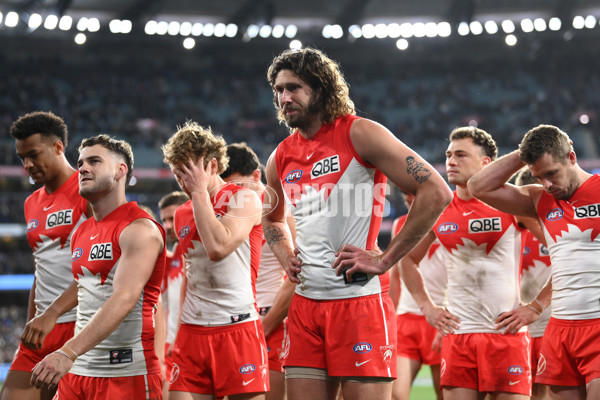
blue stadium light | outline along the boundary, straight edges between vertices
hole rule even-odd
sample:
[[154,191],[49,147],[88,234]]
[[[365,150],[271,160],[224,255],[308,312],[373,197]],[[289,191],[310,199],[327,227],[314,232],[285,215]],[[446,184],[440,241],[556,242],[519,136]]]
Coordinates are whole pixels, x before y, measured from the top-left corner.
[[17,275],[2,275],[2,279],[0,279],[0,291],[5,291],[28,290],[33,286],[34,274],[19,274]]

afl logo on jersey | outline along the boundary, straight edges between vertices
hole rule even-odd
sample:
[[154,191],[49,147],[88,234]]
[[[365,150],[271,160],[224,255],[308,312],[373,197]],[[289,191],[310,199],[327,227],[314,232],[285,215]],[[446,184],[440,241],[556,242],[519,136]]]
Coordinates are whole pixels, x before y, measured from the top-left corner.
[[183,227],[179,230],[179,238],[182,239],[186,237],[189,233],[190,229],[187,225]]
[[547,213],[546,219],[549,221],[554,221],[558,220],[562,218],[564,214],[563,210],[559,208],[555,208]]
[[438,232],[441,234],[447,234],[452,233],[458,230],[458,226],[456,223],[450,222],[446,222],[438,227]]
[[303,173],[303,171],[301,170],[294,170],[290,172],[289,172],[286,177],[285,180],[286,183],[294,183],[298,181],[301,177]]
[[523,249],[523,255],[528,255],[530,252],[531,251],[529,247],[528,246],[524,246]]
[[72,256],[72,261],[74,261],[78,259],[82,256],[83,252],[83,249],[81,248],[77,248],[73,251]]
[[27,232],[29,232],[35,229],[36,229],[39,224],[37,220],[36,219],[32,219],[28,222],[27,227]]

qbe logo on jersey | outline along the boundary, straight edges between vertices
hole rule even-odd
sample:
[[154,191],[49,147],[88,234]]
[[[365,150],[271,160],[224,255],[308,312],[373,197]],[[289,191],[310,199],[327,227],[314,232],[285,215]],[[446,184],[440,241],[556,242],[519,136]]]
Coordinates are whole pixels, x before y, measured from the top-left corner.
[[495,217],[491,218],[472,219],[468,221],[468,230],[469,234],[491,232],[502,232],[502,226],[500,217]]
[[340,171],[339,156],[335,155],[330,157],[320,160],[314,163],[311,172],[311,178],[313,179],[333,173]]
[[574,219],[595,218],[600,218],[600,204],[591,204],[586,206],[578,207],[574,207]]
[[113,260],[112,243],[98,243],[93,245],[90,251],[88,261],[103,260]]
[[73,209],[68,209],[66,210],[61,210],[47,215],[46,222],[46,229],[49,229],[65,225],[73,225],[72,213],[73,215]]

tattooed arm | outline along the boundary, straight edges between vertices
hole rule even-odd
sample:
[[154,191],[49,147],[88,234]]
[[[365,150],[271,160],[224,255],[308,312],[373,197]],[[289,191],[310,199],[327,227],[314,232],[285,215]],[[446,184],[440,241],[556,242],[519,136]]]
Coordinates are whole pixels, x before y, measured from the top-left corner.
[[350,137],[357,152],[362,158],[376,167],[387,176],[390,181],[405,191],[416,195],[402,230],[394,238],[383,254],[377,254],[358,249],[354,246],[346,245],[339,251],[334,266],[339,274],[348,267],[347,276],[359,271],[377,274],[384,273],[409,252],[431,229],[439,216],[452,199],[452,193],[443,179],[432,166],[416,153],[400,141],[388,130],[378,123],[365,119],[359,119],[351,126]]

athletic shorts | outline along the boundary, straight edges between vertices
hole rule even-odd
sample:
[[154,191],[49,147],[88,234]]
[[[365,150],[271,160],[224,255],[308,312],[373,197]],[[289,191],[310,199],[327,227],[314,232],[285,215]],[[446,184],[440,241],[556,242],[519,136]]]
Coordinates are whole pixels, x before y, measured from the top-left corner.
[[75,321],[71,322],[56,324],[52,330],[47,335],[44,340],[42,349],[38,350],[33,350],[24,346],[22,343],[20,343],[12,363],[9,370],[22,371],[31,372],[35,365],[41,361],[47,355],[59,349],[74,335]]
[[544,334],[544,340],[541,348],[537,371],[536,382],[548,385],[569,386],[578,386],[587,384],[592,380],[600,377],[600,319],[582,320],[565,320],[550,318]]
[[431,349],[432,345],[438,331],[429,324],[424,316],[407,313],[405,314],[397,315],[397,356],[419,361],[423,364],[430,365],[439,365],[441,362],[441,354]]
[[268,359],[263,329],[260,321],[256,320],[226,326],[208,327],[186,324],[182,324],[177,336],[173,351],[173,365],[171,373],[169,390],[203,394],[213,394],[217,397],[244,393],[265,392],[269,390]]
[[532,379],[533,383],[538,383],[537,380],[538,361],[540,357],[540,352],[543,341],[543,336],[539,337],[531,338],[531,363]]
[[491,333],[477,333],[448,335],[443,338],[442,349],[442,360],[440,370],[442,387],[456,387],[467,388],[483,392],[502,392],[523,394],[531,397],[530,339],[528,331],[511,335],[507,335]]
[[288,357],[284,365],[291,367],[304,367],[325,369],[330,376],[355,377],[373,377],[396,378],[396,323],[394,307],[388,294],[379,294],[361,297],[336,300],[314,300],[295,294],[289,307],[288,318],[290,344]]
[[165,369],[167,380],[170,376],[171,372],[173,363],[172,362],[172,354],[170,355],[168,354],[170,349],[173,347],[170,343],[165,343],[165,350],[164,355]]
[[283,363],[284,365],[286,344],[289,340],[287,320],[286,318],[266,339],[269,364],[269,370],[284,372]]
[[162,382],[161,373],[122,377],[90,377],[77,375],[69,373],[59,381],[58,391],[52,400],[104,400],[108,399],[131,400],[138,400],[143,399],[154,400],[158,400],[162,399]]

